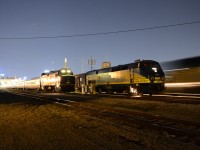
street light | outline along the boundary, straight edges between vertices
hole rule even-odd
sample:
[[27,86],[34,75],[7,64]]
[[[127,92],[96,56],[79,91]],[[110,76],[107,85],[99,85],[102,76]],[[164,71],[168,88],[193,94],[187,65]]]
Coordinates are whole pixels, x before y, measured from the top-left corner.
[[1,80],[5,75],[1,73],[0,76]]
[[51,71],[47,69],[46,70],[45,68],[44,73],[49,73]]

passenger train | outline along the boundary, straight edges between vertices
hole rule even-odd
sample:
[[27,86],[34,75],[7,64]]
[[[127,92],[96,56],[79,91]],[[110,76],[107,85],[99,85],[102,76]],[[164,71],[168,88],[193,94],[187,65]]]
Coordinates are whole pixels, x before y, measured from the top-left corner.
[[40,77],[29,80],[14,80],[9,84],[5,84],[8,88],[29,89],[36,89],[46,91],[51,91],[74,92],[76,88],[76,92],[87,93],[125,93],[138,95],[147,94],[151,95],[154,93],[159,93],[163,92],[170,93],[196,93],[200,94],[200,55],[195,57],[187,58],[159,63],[155,61],[151,60],[138,60],[132,63],[110,67],[89,71],[85,73],[79,74],[74,75],[70,69],[63,68],[59,70],[48,72],[50,73],[42,73]]
[[164,84],[165,82],[165,75],[159,63],[155,61],[151,60],[138,60],[132,63],[111,67],[95,70],[90,71],[85,73],[76,75],[76,89],[78,92],[87,93],[96,93],[96,92],[100,93],[104,92],[109,93],[125,93],[137,95],[147,94],[151,95],[154,93],[158,93],[162,92],[165,88]]
[[165,73],[166,77],[166,81],[165,85],[166,89],[165,92],[172,93],[191,93],[200,94],[200,56],[195,56],[197,57],[192,57],[175,60],[163,62],[160,63]]
[[70,92],[74,92],[75,88],[75,77],[73,73],[70,69],[62,68],[62,69],[49,72],[50,73],[42,73],[40,77],[31,79],[29,80],[13,80],[13,81],[9,86],[9,88],[26,89],[36,89],[44,91],[53,91]]

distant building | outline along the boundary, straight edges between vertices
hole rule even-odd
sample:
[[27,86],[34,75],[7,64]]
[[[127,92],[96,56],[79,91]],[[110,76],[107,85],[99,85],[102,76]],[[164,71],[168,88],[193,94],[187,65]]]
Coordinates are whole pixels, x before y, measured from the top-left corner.
[[102,62],[102,64],[101,68],[104,69],[102,68],[107,68],[111,67],[111,62],[107,61],[106,62]]

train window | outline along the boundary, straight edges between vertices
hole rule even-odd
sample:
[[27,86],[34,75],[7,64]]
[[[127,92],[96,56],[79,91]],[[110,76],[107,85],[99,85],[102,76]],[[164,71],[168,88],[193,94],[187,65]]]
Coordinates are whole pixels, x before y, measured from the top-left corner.
[[149,65],[145,63],[143,65],[146,67]]
[[149,61],[147,62],[141,62],[141,64],[140,68],[144,71],[144,70],[152,73],[158,73],[162,72],[161,65],[160,67],[159,63],[153,61]]
[[141,67],[152,67],[150,68],[154,67],[159,68],[161,66],[156,62],[151,62],[147,63],[143,63],[142,62]]
[[157,68],[156,67],[152,67],[152,70],[154,70],[154,72],[157,72]]

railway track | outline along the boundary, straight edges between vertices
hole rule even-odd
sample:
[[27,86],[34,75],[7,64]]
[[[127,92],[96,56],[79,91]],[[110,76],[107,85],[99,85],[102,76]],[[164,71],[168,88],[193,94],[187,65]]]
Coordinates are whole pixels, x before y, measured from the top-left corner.
[[56,99],[56,103],[67,106],[74,107],[81,109],[87,110],[88,111],[92,111],[92,112],[94,116],[107,117],[111,120],[115,121],[115,123],[118,123],[123,124],[122,122],[128,123],[131,124],[136,124],[143,128],[152,129],[162,132],[166,132],[172,135],[180,136],[195,137],[200,137],[200,124],[192,122],[174,119],[163,117],[151,115],[143,113],[134,112],[116,109],[102,107],[85,104],[73,101],[61,99]]
[[152,115],[146,113],[136,112],[121,109],[111,108],[100,106],[95,105],[87,103],[79,102],[63,98],[49,97],[47,97],[43,95],[37,95],[33,93],[17,92],[13,92],[11,93],[15,94],[32,98],[43,101],[50,102],[64,106],[70,107],[83,110],[86,111],[92,116],[96,118],[100,118],[119,125],[120,126],[124,124],[132,125],[134,124],[139,126],[139,128],[140,128],[159,131],[161,133],[167,133],[168,135],[175,136],[180,136],[192,138],[199,138],[200,136],[200,124],[193,122],[192,122],[176,119]]
[[[85,97],[89,97],[100,98],[104,97],[105,98],[111,98],[116,99],[114,98],[126,99],[135,100],[156,101],[170,103],[188,104],[192,104],[197,105],[195,104],[200,104],[200,94],[192,94],[174,93],[168,93],[161,95],[153,95],[152,98],[148,95],[138,96],[127,96],[127,94],[98,94],[98,93],[94,95],[92,94],[85,94]],[[44,93],[48,94],[49,93],[39,91],[37,90],[31,90],[33,91],[28,90],[24,90],[19,92],[18,90],[11,90],[12,92],[21,93],[27,93],[27,94],[31,93],[40,96],[38,95],[43,95]],[[66,96],[71,98],[72,97],[76,96],[76,97],[80,96],[81,98],[83,95],[84,94],[72,93],[70,94],[65,94]],[[54,94],[59,94],[57,93],[56,93]],[[52,94],[51,92],[50,94]],[[51,96],[52,98],[52,95]]]

